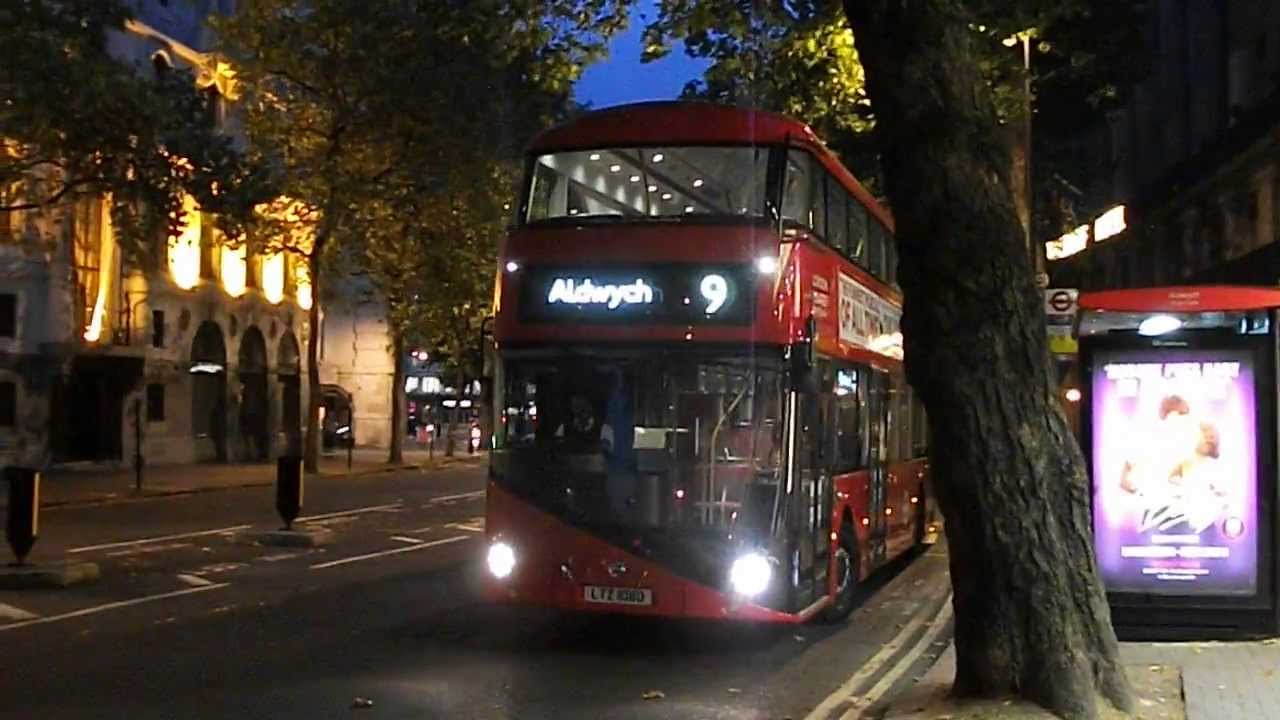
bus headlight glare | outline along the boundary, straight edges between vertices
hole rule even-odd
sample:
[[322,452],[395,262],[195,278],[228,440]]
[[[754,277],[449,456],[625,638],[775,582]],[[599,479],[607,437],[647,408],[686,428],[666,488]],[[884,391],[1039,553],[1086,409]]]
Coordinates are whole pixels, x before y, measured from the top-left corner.
[[753,597],[762,593],[768,586],[771,579],[772,569],[767,558],[760,553],[752,552],[739,557],[734,561],[730,571],[730,584],[734,592],[742,596]]
[[495,542],[489,548],[487,555],[487,566],[494,578],[503,579],[509,576],[513,570],[516,563],[515,553],[511,546],[502,542]]

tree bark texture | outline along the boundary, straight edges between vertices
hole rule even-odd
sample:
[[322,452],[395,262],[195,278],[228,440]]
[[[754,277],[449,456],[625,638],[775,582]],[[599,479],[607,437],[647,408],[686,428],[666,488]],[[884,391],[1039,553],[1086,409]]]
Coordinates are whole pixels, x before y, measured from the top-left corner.
[[932,435],[931,468],[948,540],[954,597],[957,668],[954,690],[958,696],[1022,697],[1071,720],[1098,717],[1100,696],[1123,711],[1132,707],[1130,687],[1117,658],[1118,648],[1095,563],[1085,463],[1055,396],[1040,295],[1034,285],[1011,185],[1009,134],[999,126],[990,93],[976,63],[978,34],[972,31],[960,0],[844,0],[875,112],[889,199],[893,204],[900,261],[897,276],[905,297],[903,321],[907,375],[926,406]]
[[309,329],[307,347],[307,365],[308,393],[304,457],[304,470],[310,473],[318,472],[320,443],[319,409],[321,405],[321,387],[318,363],[318,352],[320,337],[320,244],[318,240],[308,259],[312,302],[309,311]]
[[405,359],[403,335],[398,331],[393,331],[393,379],[391,391],[391,398],[392,408],[388,463],[393,464],[403,463],[403,443],[406,430],[405,414],[406,410],[405,404],[406,400],[404,392],[405,382]]

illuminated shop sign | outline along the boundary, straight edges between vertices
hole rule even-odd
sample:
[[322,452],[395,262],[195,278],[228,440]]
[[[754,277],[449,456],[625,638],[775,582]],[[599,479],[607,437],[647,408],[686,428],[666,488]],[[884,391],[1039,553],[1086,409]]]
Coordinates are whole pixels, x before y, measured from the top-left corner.
[[708,323],[745,323],[751,320],[754,303],[752,282],[756,281],[750,265],[732,266],[672,265],[591,269],[530,266],[520,271],[522,318],[529,320],[574,320],[603,322],[630,319],[685,324]]
[[1251,353],[1240,350],[1147,349],[1097,352],[1092,373],[1092,462],[1095,542],[1099,566],[1107,591],[1178,595],[1252,595],[1257,591],[1259,526],[1255,377]]

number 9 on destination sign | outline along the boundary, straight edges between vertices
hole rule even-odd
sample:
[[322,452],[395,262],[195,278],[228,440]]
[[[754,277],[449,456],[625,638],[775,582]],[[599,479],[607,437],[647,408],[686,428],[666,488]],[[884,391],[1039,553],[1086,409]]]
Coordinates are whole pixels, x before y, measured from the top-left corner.
[[728,298],[728,281],[720,274],[708,274],[703,277],[700,284],[700,290],[702,297],[708,302],[705,311],[708,315],[714,314],[723,307]]

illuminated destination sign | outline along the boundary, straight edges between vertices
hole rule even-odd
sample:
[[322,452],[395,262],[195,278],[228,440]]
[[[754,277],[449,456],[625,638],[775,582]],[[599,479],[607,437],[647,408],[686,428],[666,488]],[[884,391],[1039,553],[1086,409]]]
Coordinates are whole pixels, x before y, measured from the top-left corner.
[[573,305],[603,305],[611,310],[623,305],[650,304],[654,302],[654,289],[639,278],[629,284],[596,284],[589,277],[578,280],[571,278],[555,278],[546,299],[549,304],[562,303]]
[[750,322],[754,307],[753,284],[755,276],[750,265],[718,265],[669,264],[602,268],[528,267],[521,274],[521,316],[527,320],[569,320],[609,322],[621,319],[685,324],[712,323],[742,324]]

